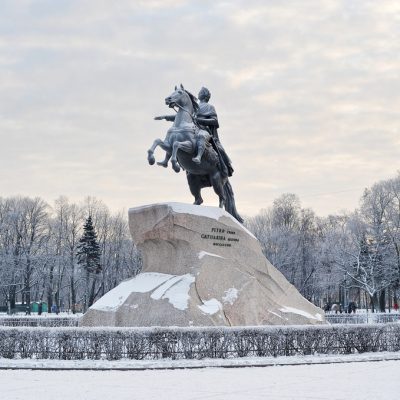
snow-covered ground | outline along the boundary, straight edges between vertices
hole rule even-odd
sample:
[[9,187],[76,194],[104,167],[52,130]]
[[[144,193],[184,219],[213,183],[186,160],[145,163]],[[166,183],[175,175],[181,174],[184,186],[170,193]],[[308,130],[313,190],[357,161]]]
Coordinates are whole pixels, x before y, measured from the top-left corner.
[[255,367],[318,364],[345,363],[388,361],[400,360],[400,352],[377,352],[373,353],[369,353],[342,355],[324,355],[326,354],[305,356],[255,357],[248,357],[224,359],[203,359],[199,360],[191,359],[183,359],[173,360],[169,359],[149,360],[131,360],[125,359],[112,361],[104,360],[86,360],[32,359],[10,359],[0,358],[0,369],[40,369],[69,370],[77,369],[88,370],[133,370],[156,369],[181,369],[215,367],[223,367],[227,368],[242,367]]
[[400,387],[399,373],[400,369],[400,361],[381,361],[377,362],[349,363],[317,365],[281,366],[250,368],[215,368],[171,370],[121,371],[62,371],[6,370],[0,371],[0,398],[7,400],[31,399],[50,400],[62,400],[66,399],[81,400],[117,399],[172,400],[232,400],[275,399],[356,400],[372,399],[377,400],[390,400],[398,398]]

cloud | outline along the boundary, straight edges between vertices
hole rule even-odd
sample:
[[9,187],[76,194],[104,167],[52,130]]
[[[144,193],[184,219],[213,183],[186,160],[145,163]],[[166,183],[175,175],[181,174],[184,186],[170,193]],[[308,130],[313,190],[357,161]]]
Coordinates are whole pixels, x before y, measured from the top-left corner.
[[[388,0],[377,3],[372,1],[337,2],[327,0],[302,2],[256,1],[212,2],[178,1],[120,1],[114,4],[107,1],[5,1],[0,18],[0,134],[2,141],[0,164],[0,182],[3,196],[20,193],[44,196],[49,201],[61,194],[77,199],[89,194],[98,196],[115,208],[172,200],[192,202],[184,175],[147,165],[146,151],[156,137],[164,137],[169,124],[152,120],[155,115],[169,113],[163,100],[180,81],[195,94],[201,86],[209,86],[219,116],[221,140],[234,163],[235,171],[232,181],[239,209],[250,216],[285,191],[306,196],[310,193],[336,193],[349,188],[366,186],[395,173],[400,147],[399,138],[400,48],[397,32],[400,10],[397,2]],[[359,193],[351,191],[339,196],[307,197],[307,204],[321,214],[356,206]],[[206,191],[206,202],[217,205],[217,200],[211,191]]]

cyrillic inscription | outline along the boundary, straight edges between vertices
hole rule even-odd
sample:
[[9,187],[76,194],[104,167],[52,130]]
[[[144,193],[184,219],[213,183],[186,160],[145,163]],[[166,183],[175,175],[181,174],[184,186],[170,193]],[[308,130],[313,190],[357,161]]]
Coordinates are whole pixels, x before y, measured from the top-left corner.
[[201,234],[201,239],[213,240],[213,246],[226,247],[230,247],[237,242],[239,242],[239,238],[235,237],[236,232],[231,229],[227,229],[212,227],[211,229],[211,233],[207,233]]

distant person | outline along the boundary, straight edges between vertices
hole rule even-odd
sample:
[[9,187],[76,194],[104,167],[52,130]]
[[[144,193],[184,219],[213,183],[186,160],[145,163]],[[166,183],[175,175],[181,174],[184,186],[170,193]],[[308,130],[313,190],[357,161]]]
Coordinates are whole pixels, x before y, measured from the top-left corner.
[[393,306],[393,309],[396,311],[394,312],[398,312],[399,307],[397,302],[395,302]]
[[57,314],[58,314],[58,308],[56,304],[53,304],[51,308],[51,312]]
[[39,317],[41,315],[43,310],[43,306],[42,302],[39,302],[38,309],[38,313]]
[[350,302],[348,306],[348,312],[349,314],[354,313],[356,313],[356,309],[357,307],[355,302]]
[[333,304],[331,308],[332,311],[336,313],[334,314],[338,314],[339,310],[341,312],[340,306],[337,304]]

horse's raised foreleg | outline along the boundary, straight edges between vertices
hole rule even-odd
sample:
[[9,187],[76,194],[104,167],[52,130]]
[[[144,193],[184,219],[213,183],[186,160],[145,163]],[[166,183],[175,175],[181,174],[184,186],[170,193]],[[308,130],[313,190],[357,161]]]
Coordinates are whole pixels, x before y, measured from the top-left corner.
[[164,160],[160,162],[157,162],[157,165],[167,168],[169,159],[171,158],[171,152],[166,152],[166,154]]
[[180,172],[180,167],[177,161],[177,154],[178,150],[181,150],[185,152],[190,154],[193,153],[193,146],[192,141],[188,140],[187,141],[179,142],[174,142],[173,145],[172,155],[171,159],[172,167],[176,173]]
[[172,146],[168,143],[164,142],[160,144],[160,146],[166,153],[164,160],[160,162],[157,162],[157,165],[162,166],[166,168],[168,166],[168,162],[171,157],[172,153]]
[[155,162],[154,152],[157,147],[158,146],[160,146],[165,152],[166,150],[166,155],[165,160],[161,162],[156,164],[166,167],[168,163],[168,161],[171,156],[172,149],[171,145],[167,142],[160,139],[156,139],[151,147],[148,151],[148,161],[150,165],[153,165]]
[[157,146],[164,142],[160,139],[156,139],[151,147],[147,152],[148,152],[148,156],[147,158],[150,165],[153,165],[155,162],[154,152]]

